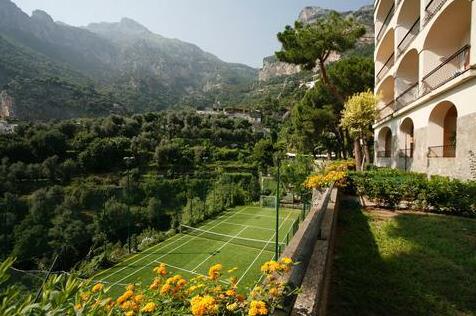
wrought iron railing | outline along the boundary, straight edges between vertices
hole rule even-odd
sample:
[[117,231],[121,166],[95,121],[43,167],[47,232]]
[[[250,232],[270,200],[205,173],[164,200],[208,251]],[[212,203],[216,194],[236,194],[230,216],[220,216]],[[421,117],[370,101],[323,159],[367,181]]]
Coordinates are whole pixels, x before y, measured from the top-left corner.
[[395,103],[393,99],[392,101],[388,103],[383,107],[380,109],[379,110],[377,121],[380,121],[385,119],[386,118],[391,116],[395,111]]
[[396,98],[396,110],[399,110],[419,98],[419,83],[417,82],[411,85]]
[[389,150],[385,150],[383,151],[377,151],[377,157],[380,158],[391,158],[391,151]]
[[422,81],[423,85],[423,90],[424,94],[428,93],[434,90],[462,74],[469,69],[470,45],[466,45],[455,53],[444,60],[441,64],[425,75]]
[[395,8],[395,4],[393,4],[386,17],[378,33],[377,34],[377,42],[379,42],[382,38],[385,33],[385,31],[387,28],[394,14]]
[[425,12],[424,25],[428,24],[428,23],[439,11],[447,1],[448,0],[430,0],[425,8]]
[[433,146],[428,148],[428,158],[452,158],[456,157],[456,145],[446,145],[444,146]]
[[416,37],[420,31],[420,19],[418,18],[404,37],[400,42],[398,45],[397,50],[397,58],[404,53],[409,46]]
[[379,71],[376,76],[376,79],[377,83],[381,81],[393,66],[395,62],[394,54],[392,52],[392,54],[385,63]]

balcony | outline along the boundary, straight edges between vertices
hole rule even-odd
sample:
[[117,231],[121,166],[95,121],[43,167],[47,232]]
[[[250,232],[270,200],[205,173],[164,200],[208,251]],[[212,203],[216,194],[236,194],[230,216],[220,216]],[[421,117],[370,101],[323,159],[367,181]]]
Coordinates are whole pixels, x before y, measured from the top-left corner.
[[444,146],[437,146],[429,147],[428,150],[428,158],[452,158],[456,157],[456,145],[448,145]]
[[443,58],[443,62],[438,66],[428,73],[422,80],[424,92],[426,94],[438,88],[453,79],[459,76],[469,69],[470,45],[466,45],[455,53],[447,58]]
[[447,1],[448,0],[431,0],[427,5],[425,8],[425,13],[426,13],[424,21],[424,25],[427,25],[430,20],[438,13]]
[[377,35],[377,42],[379,42],[382,38],[385,33],[385,31],[387,28],[394,14],[395,10],[395,4],[393,4],[391,8],[387,14]]
[[398,45],[397,50],[397,58],[403,54],[409,46],[419,33],[420,31],[420,19],[417,19],[410,29],[403,38]]
[[396,99],[396,110],[399,110],[403,108],[407,105],[411,103],[419,98],[419,83],[417,82],[413,84],[399,95]]
[[380,70],[379,71],[376,76],[376,83],[379,83],[385,76],[393,66],[395,62],[394,54],[392,52],[392,54],[387,60]]
[[392,100],[379,110],[377,121],[380,121],[386,118],[391,116],[395,111],[395,104],[394,100]]

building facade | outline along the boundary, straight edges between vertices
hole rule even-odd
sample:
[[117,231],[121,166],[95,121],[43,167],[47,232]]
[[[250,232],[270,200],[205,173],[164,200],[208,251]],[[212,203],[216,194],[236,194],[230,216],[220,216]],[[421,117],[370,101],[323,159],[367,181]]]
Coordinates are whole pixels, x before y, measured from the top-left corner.
[[376,30],[375,69],[375,93],[380,95],[379,116],[374,126],[375,132],[375,165],[384,166],[426,173],[430,175],[436,174],[464,179],[473,178],[472,170],[476,162],[476,49],[471,48],[476,42],[476,1],[468,0],[376,0],[374,18]]

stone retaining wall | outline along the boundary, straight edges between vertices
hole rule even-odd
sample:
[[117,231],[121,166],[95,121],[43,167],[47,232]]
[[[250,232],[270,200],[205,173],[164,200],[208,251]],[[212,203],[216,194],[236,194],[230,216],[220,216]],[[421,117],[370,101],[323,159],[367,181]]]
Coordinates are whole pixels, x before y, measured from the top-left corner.
[[335,235],[335,229],[337,221],[338,199],[338,189],[334,188],[330,188],[323,192],[317,191],[313,192],[313,201],[311,210],[307,217],[300,226],[292,241],[283,253],[281,257],[289,257],[300,263],[293,267],[289,274],[282,277],[282,281],[287,283],[293,288],[299,288],[299,294],[288,299],[285,305],[287,306],[286,310],[279,311],[276,315],[325,315],[327,303],[327,295],[330,279],[330,274]]

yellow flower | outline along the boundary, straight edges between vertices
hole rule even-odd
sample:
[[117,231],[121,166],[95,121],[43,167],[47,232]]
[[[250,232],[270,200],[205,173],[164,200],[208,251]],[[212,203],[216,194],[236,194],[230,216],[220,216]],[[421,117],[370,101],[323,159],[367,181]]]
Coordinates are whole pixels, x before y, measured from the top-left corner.
[[269,290],[269,294],[273,297],[276,297],[280,295],[280,290],[277,288],[274,287]]
[[191,303],[191,308],[193,316],[215,315],[218,313],[218,306],[215,299],[212,297],[208,295],[204,296],[196,296],[192,298]]
[[144,295],[140,294],[138,296],[137,294],[134,298],[134,301],[138,303],[142,302],[142,301],[144,297]]
[[228,290],[224,293],[228,296],[234,296],[236,295],[236,291],[234,289],[230,289]]
[[236,303],[230,303],[232,304],[227,304],[226,307],[227,310],[231,312],[233,312],[237,310],[238,306],[238,304]]
[[161,264],[153,269],[154,272],[160,275],[165,276],[167,273],[166,265],[163,263],[161,263]]
[[155,312],[155,311],[157,307],[155,303],[151,302],[147,303],[141,310],[141,312],[146,313],[151,313]]
[[133,301],[129,300],[121,304],[121,309],[124,311],[138,311],[139,307],[139,305]]
[[268,314],[268,310],[266,306],[266,303],[262,301],[257,301],[255,300],[251,302],[249,312],[249,316],[266,315]]
[[161,294],[167,294],[169,293],[171,289],[171,285],[167,283],[164,285],[163,285],[160,291]]
[[127,311],[129,312],[125,312],[125,316],[134,316],[135,312],[134,314],[134,311]]
[[77,310],[78,310],[82,309],[82,305],[78,303],[79,304],[77,304],[73,307]]
[[160,285],[161,281],[160,279],[156,278],[149,287],[149,289],[154,290],[158,289],[159,285]]
[[90,292],[85,292],[80,294],[81,301],[83,301],[84,302],[89,300],[90,296]]
[[281,262],[282,263],[288,265],[289,265],[293,264],[293,260],[292,259],[288,257],[285,257],[280,260]]
[[219,264],[216,264],[209,269],[208,273],[208,277],[212,280],[216,280],[220,276],[220,272],[223,268],[223,265]]
[[98,283],[94,285],[92,289],[92,292],[95,293],[99,292],[103,290],[104,286],[102,283]]

